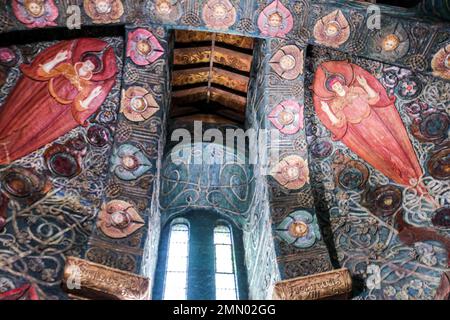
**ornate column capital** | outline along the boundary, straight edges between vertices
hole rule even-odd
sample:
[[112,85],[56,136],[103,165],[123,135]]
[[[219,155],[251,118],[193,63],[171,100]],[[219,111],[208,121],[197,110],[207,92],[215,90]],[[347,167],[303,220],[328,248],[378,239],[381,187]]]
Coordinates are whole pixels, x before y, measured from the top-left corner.
[[336,298],[346,298],[352,289],[352,280],[349,271],[346,269],[339,269],[332,271],[301,277],[280,281],[275,284],[273,296],[274,300],[314,300]]
[[103,299],[126,300],[146,300],[150,299],[149,286],[149,279],[135,274],[112,268],[75,257],[67,257],[66,263],[63,276],[63,289],[70,294],[68,296],[78,299]]

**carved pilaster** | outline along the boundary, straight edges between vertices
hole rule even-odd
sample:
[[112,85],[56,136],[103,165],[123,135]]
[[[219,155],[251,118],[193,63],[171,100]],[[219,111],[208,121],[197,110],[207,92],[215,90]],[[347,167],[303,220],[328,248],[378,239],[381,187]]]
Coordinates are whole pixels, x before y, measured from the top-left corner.
[[63,278],[63,289],[72,297],[76,299],[103,299],[126,300],[145,300],[149,299],[149,279],[140,276],[135,274],[112,268],[75,257],[67,257]]
[[347,298],[352,289],[352,282],[350,274],[347,269],[340,269],[322,273],[281,281],[275,284],[273,296],[274,300],[314,300],[336,298]]

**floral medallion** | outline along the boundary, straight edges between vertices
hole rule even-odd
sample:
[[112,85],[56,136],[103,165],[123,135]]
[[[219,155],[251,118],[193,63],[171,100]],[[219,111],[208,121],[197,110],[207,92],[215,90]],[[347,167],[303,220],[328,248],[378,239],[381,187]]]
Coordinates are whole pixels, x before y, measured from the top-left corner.
[[110,134],[107,128],[97,124],[93,124],[95,125],[90,126],[87,132],[86,138],[89,143],[94,146],[97,147],[101,148],[105,146],[110,142],[111,138]]
[[99,214],[97,225],[105,235],[111,238],[124,238],[130,235],[142,227],[145,223],[136,210],[133,205],[127,202],[119,200],[113,200],[102,206],[102,208]]
[[127,119],[134,122],[140,122],[148,119],[154,115],[160,108],[159,106],[149,91],[144,88],[136,86],[133,86],[123,91],[121,107],[120,112],[124,114]]
[[450,207],[442,207],[437,210],[431,220],[434,226],[445,228],[450,228]]
[[128,34],[127,53],[127,57],[130,57],[133,62],[138,65],[143,66],[150,64],[157,60],[161,56],[164,54],[164,50],[154,35],[149,31],[145,29],[140,28],[133,31]]
[[299,210],[291,213],[276,227],[276,234],[289,244],[301,249],[306,249],[312,247],[316,242],[316,241],[321,239],[321,235],[316,216],[305,210]]
[[402,202],[402,193],[400,189],[392,185],[388,185],[384,186],[378,187],[374,190],[369,192],[366,196],[366,202],[368,206],[375,215],[383,217],[390,216],[394,214],[401,208]]
[[119,178],[126,181],[135,180],[143,175],[147,172],[152,168],[152,164],[142,151],[138,148],[132,145],[128,144],[123,144],[116,149],[113,153],[111,160],[111,171]]
[[158,17],[159,18],[163,21],[172,22],[173,22],[179,19],[181,15],[181,10],[178,1],[168,0],[156,0],[154,4],[153,9]]
[[293,27],[293,18],[290,12],[279,0],[275,0],[264,9],[260,14],[258,18],[257,23],[262,35],[275,37],[279,37],[283,38],[286,34],[290,32]]
[[276,128],[282,133],[290,135],[298,132],[303,126],[303,117],[304,107],[299,105],[296,101],[292,100],[287,100],[282,102],[274,108],[268,116],[269,119]]
[[232,4],[229,0],[208,0],[205,4],[203,8],[202,17],[207,27],[211,28],[220,29],[227,29],[236,22],[236,10]]
[[84,0],[84,8],[87,15],[92,19],[93,23],[98,24],[105,24],[116,23],[120,22],[120,19],[124,13],[124,8],[122,2],[119,0]]
[[18,58],[14,51],[9,48],[5,47],[1,48],[0,49],[0,64],[5,66],[10,67],[14,66],[17,62]]
[[87,145],[82,137],[78,137],[70,140],[63,145],[61,144],[55,144],[51,146],[45,151],[44,156],[45,162],[47,167],[53,175],[66,178],[71,178],[81,173],[82,169],[82,160],[87,152]]
[[17,167],[14,167],[4,172],[0,179],[2,188],[6,193],[10,197],[14,199],[23,199],[27,198],[29,199],[39,195],[44,194],[49,191],[51,187],[46,178],[38,173],[33,169]]
[[309,170],[308,165],[306,160],[299,156],[295,155],[291,155],[286,157],[277,164],[272,170],[271,174],[277,182],[285,188],[293,190],[302,188],[306,183],[309,183]]
[[303,74],[303,51],[294,45],[289,45],[283,47],[276,52],[269,62],[273,70],[281,77],[288,80],[293,80],[297,78],[300,74]]
[[427,164],[428,171],[431,176],[439,180],[446,180],[450,179],[450,148],[445,148],[438,151],[433,154]]
[[422,84],[420,80],[416,77],[415,76],[411,76],[400,81],[395,90],[395,91],[400,98],[404,100],[412,100],[417,98],[422,92]]
[[332,47],[337,48],[343,44],[349,39],[350,33],[350,27],[348,21],[340,10],[335,10],[329,14],[324,17],[320,18],[316,23],[314,27],[314,36],[317,43],[323,45]]
[[57,25],[55,21],[58,16],[58,9],[53,0],[13,0],[12,3],[13,12],[18,20],[29,28],[40,28],[48,26],[55,26]]
[[322,159],[326,158],[332,154],[333,150],[333,145],[329,140],[325,139],[317,139],[311,144],[310,149],[311,154],[316,158]]

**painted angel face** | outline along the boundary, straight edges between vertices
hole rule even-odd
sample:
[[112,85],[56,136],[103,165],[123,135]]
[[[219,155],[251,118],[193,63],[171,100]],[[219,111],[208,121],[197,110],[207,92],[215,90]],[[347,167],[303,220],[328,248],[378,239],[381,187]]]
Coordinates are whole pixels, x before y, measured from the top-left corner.
[[274,37],[284,37],[292,30],[293,24],[293,18],[290,12],[283,4],[280,0],[275,0],[263,9],[259,16],[257,21],[258,27],[263,35],[268,35]]
[[96,11],[100,14],[105,14],[110,12],[112,8],[111,3],[108,1],[104,0],[102,1],[97,1],[95,5],[95,7]]
[[396,50],[400,43],[400,40],[397,35],[391,34],[387,36],[386,36],[384,40],[383,41],[382,46],[385,51],[391,51]]
[[83,77],[90,75],[94,70],[95,69],[95,65],[90,61],[88,60],[84,62],[83,62],[78,72],[79,72],[79,75]]
[[14,14],[18,20],[29,28],[43,27],[48,26],[56,26],[55,20],[57,19],[58,15],[58,7],[55,5],[54,0],[10,0]]
[[273,109],[268,116],[273,125],[284,134],[294,134],[298,132],[303,126],[303,106],[300,106],[297,101],[291,100],[287,100],[282,102]]
[[298,238],[301,237],[305,236],[308,232],[308,226],[305,222],[301,221],[295,221],[290,225],[288,230],[291,236]]
[[291,213],[277,226],[276,231],[277,235],[283,240],[289,244],[299,248],[305,249],[314,245],[316,241],[321,239],[321,235],[316,216],[305,210],[299,210]]
[[39,17],[43,15],[45,12],[43,3],[41,3],[37,1],[29,1],[25,6],[26,9],[31,15],[35,17]]
[[318,19],[314,27],[314,37],[316,42],[323,45],[330,46],[336,48],[345,43],[348,39],[350,35],[350,27],[348,21],[340,10],[336,10],[325,16]]
[[339,34],[340,30],[339,24],[337,22],[333,21],[326,25],[325,32],[327,36],[333,37]]
[[278,117],[281,124],[284,125],[290,125],[294,120],[294,114],[290,111],[285,110],[281,112],[280,111],[279,117]]
[[272,14],[268,17],[268,22],[271,27],[279,27],[281,25],[282,21],[283,20],[281,15],[277,12],[276,12]]
[[124,167],[128,170],[135,170],[139,165],[139,161],[136,156],[132,155],[127,155],[121,158],[121,159],[123,167]]
[[135,122],[143,121],[149,119],[155,113],[159,110],[159,106],[151,94],[144,88],[135,86],[137,87],[130,87],[124,92],[122,100],[121,111],[128,120]]
[[213,9],[213,13],[214,17],[218,19],[222,19],[226,17],[227,13],[225,6],[220,3],[218,4],[216,4]]
[[165,51],[156,38],[149,30],[143,28],[139,28],[129,33],[127,45],[127,57],[130,57],[135,64],[143,66],[152,63],[160,57]]
[[295,66],[296,65],[296,61],[294,57],[291,55],[286,55],[282,57],[279,62],[282,69],[288,71],[288,70],[292,70]]
[[171,11],[171,4],[166,1],[162,1],[157,4],[157,11],[161,14],[166,15],[170,13]]
[[336,81],[332,86],[333,91],[335,92],[340,96],[345,96],[346,93],[344,88],[340,82],[338,81]]
[[309,171],[307,161],[296,155],[292,155],[288,156],[279,162],[272,170],[271,174],[275,179],[279,183],[286,188],[292,190],[299,189],[309,182]]

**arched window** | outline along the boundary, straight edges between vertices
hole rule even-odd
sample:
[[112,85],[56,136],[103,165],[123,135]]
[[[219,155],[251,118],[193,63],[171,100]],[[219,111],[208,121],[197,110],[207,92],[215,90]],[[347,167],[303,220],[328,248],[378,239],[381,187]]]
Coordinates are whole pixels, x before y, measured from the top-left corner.
[[246,270],[244,260],[244,252],[242,236],[242,232],[231,220],[220,217],[216,212],[200,211],[192,211],[186,214],[178,216],[165,224],[162,230],[152,299],[179,300],[185,299],[192,300],[226,300],[247,299],[248,294]]
[[225,225],[220,225],[214,228],[215,263],[215,278],[216,300],[238,300],[238,295],[236,287],[236,278],[234,260],[234,255],[231,230],[229,226]]
[[187,297],[187,278],[189,255],[189,228],[187,224],[183,223],[175,223],[171,225],[169,237],[168,255],[165,275],[164,298],[166,300],[185,300]]

